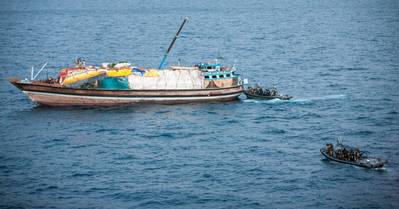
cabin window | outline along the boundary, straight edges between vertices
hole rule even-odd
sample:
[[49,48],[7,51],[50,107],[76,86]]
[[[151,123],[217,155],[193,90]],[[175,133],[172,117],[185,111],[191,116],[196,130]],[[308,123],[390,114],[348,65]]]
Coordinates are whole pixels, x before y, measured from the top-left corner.
[[224,78],[224,75],[219,75],[219,78]]
[[231,77],[231,74],[226,74],[226,77]]
[[207,69],[212,69],[212,67],[211,66],[207,66]]
[[206,75],[205,78],[208,79],[209,79],[209,75]]
[[216,79],[217,77],[218,76],[214,75],[211,77]]

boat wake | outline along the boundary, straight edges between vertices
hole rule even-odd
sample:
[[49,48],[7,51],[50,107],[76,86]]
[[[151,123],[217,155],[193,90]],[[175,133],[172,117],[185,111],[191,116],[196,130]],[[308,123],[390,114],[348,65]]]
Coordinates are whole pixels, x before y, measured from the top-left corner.
[[286,100],[276,99],[266,100],[248,99],[242,100],[247,103],[264,104],[278,104],[291,103],[295,103],[306,104],[311,103],[311,101],[307,99],[296,99]]
[[329,100],[340,99],[344,99],[346,96],[342,94],[339,94],[335,95],[329,95],[318,97],[311,98],[309,99],[315,101],[322,100]]
[[301,98],[286,100],[276,99],[268,100],[248,99],[244,99],[243,101],[247,103],[264,104],[284,104],[288,103],[301,104],[310,104],[319,101],[327,100],[331,100],[344,99],[346,96],[342,94],[337,94],[339,95],[328,95],[319,97],[307,98]]

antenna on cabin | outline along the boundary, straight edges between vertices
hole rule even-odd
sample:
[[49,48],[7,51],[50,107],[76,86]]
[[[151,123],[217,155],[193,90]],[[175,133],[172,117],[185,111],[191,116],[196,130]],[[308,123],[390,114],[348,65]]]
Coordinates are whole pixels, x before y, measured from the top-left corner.
[[234,59],[232,69],[235,70],[236,70],[236,59]]
[[31,71],[31,79],[32,81],[35,80],[42,71],[46,66],[48,63],[49,62],[45,62],[41,68],[37,73],[38,74],[34,75],[34,66],[32,66]]

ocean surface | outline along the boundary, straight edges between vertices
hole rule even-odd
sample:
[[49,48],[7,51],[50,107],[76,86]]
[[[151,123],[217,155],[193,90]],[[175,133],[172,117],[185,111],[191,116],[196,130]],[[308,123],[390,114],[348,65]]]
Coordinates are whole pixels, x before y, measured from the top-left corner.
[[[89,1],[18,0],[0,2],[0,208],[279,208],[399,208],[399,1],[357,0],[290,0],[152,1]],[[30,67],[40,68],[43,62],[48,61],[47,71],[42,73],[42,77],[55,76],[60,68],[73,64],[74,58],[83,57],[88,64],[126,60],[140,66],[156,68],[185,15],[190,18],[170,55],[168,64],[182,63],[189,65],[216,58],[228,66],[235,65],[250,84],[276,85],[281,92],[295,96],[291,101],[259,101],[247,99],[243,96],[236,102],[175,105],[141,105],[111,108],[52,108],[36,106],[22,93],[6,81],[6,77],[30,78]],[[325,161],[319,151],[326,143],[335,142],[337,137],[341,137],[344,143],[356,146],[388,161],[384,169],[371,170]]]

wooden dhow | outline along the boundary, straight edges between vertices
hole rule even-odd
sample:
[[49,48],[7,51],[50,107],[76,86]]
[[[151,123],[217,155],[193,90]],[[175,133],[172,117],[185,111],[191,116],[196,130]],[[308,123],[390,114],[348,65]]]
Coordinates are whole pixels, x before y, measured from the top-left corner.
[[[110,78],[116,79],[124,78],[127,86],[126,88],[122,88],[111,86],[101,86],[102,82],[109,78],[105,74],[86,80],[81,81],[71,85],[60,84],[61,78],[38,81],[30,80],[20,80],[16,78],[10,78],[9,81],[29,97],[34,103],[47,106],[105,106],[126,105],[143,103],[166,104],[176,104],[198,102],[219,102],[236,100],[243,91],[240,75],[235,73],[235,71],[230,69],[222,70],[219,65],[211,64],[205,64],[205,68],[195,67],[171,67],[171,69],[146,71],[152,73],[159,72],[157,76],[147,76],[133,75]],[[195,85],[191,84],[196,81]]]

